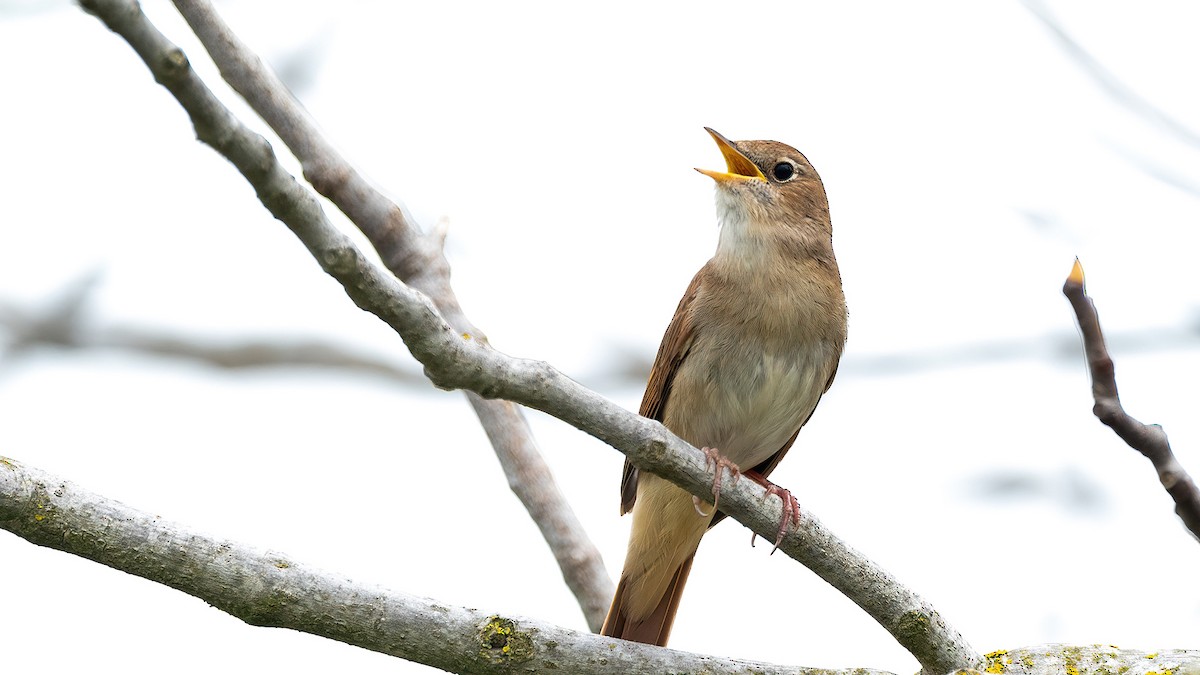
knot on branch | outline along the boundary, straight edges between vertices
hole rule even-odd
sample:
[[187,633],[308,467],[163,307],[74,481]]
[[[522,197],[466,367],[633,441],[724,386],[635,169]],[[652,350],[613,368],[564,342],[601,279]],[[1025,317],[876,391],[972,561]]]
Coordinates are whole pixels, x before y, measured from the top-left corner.
[[657,465],[660,465],[665,462],[669,454],[668,445],[664,438],[655,437],[642,444],[642,456],[648,461]]
[[518,630],[516,622],[493,614],[480,629],[480,657],[493,664],[516,664],[530,661],[534,656],[532,640],[528,634]]
[[320,261],[322,268],[332,275],[344,275],[354,271],[358,266],[358,252],[353,246],[349,245],[330,246],[321,252]]
[[165,52],[159,62],[159,68],[155,69],[156,80],[162,85],[176,84],[186,77],[190,68],[189,60],[184,52],[179,47],[174,47]]
[[1096,402],[1093,407],[1093,414],[1105,425],[1111,428],[1116,425],[1123,415],[1123,411],[1116,399],[1105,398]]
[[335,195],[340,193],[351,177],[351,171],[346,165],[335,165],[325,161],[310,160],[302,162],[302,175],[313,187],[319,193],[323,195]]
[[1164,472],[1159,474],[1160,481],[1164,488],[1169,492],[1179,483],[1180,477],[1176,472]]

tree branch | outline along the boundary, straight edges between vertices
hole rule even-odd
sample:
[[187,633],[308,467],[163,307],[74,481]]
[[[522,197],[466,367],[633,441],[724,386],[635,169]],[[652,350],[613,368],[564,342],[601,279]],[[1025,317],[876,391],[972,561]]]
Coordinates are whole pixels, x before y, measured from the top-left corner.
[[1108,352],[1096,309],[1090,297],[1086,294],[1084,272],[1077,258],[1063,288],[1063,292],[1072,305],[1082,334],[1084,350],[1091,377],[1094,402],[1093,413],[1104,424],[1109,427],[1128,445],[1142,454],[1151,461],[1163,486],[1176,503],[1176,513],[1193,535],[1200,540],[1200,492],[1191,477],[1174,456],[1167,437],[1161,426],[1143,424],[1126,413],[1119,399],[1113,361]]
[[[183,53],[153,28],[134,3],[118,0],[85,0],[84,5],[129,42],[160,82],[176,97],[192,119],[199,137],[231,161],[254,188],[263,204],[300,239],[325,271],[339,281],[356,305],[375,314],[398,332],[435,385],[448,389],[468,389],[486,398],[501,398],[542,410],[622,450],[638,468],[666,477],[692,493],[704,497],[709,496],[714,477],[705,468],[704,455],[655,422],[635,415],[571,380],[545,363],[515,358],[497,352],[484,341],[447,323],[427,296],[376,268],[346,237],[328,222],[315,197],[279,166],[268,143],[239,123],[192,72]],[[943,673],[977,664],[982,659],[931,605],[831,534],[809,513],[800,527],[782,541],[779,549],[806,565],[861,606],[915,656],[927,673]],[[765,490],[752,481],[739,481],[723,493],[722,510],[760,535],[774,539],[781,516],[778,500],[767,500]]]
[[844,671],[790,667],[669,650],[585,633],[530,619],[481,612],[354,581],[293,561],[283,554],[210,537],[88,491],[64,479],[0,456],[0,526],[35,544],[55,548],[181,590],[255,626],[289,628],[458,673],[558,672],[585,675],[622,675],[633,672],[700,672],[718,674],[891,675],[862,668]]
[[[584,675],[621,675],[632,672],[791,675],[892,675],[883,671],[856,668],[841,670],[787,666],[695,654],[606,638],[520,617],[481,612],[350,580],[291,560],[285,554],[216,539],[88,491],[61,478],[0,455],[0,526],[32,543],[70,553],[185,592],[255,626],[289,628],[457,673],[563,672]],[[980,670],[959,671],[965,674],[1058,675],[1064,672],[1088,675],[1191,672],[1200,667],[1200,651],[1164,650],[1149,653],[1100,645],[1083,646],[1046,645],[988,653],[978,665]]]
[[254,340],[212,339],[206,340],[135,325],[94,326],[88,317],[89,301],[98,275],[90,274],[70,283],[53,298],[37,306],[22,306],[0,300],[0,328],[8,333],[7,356],[13,356],[34,347],[48,345],[71,350],[110,349],[190,360],[225,369],[246,369],[280,367],[332,369],[379,376],[406,386],[428,386],[428,381],[416,368],[403,366],[390,359],[375,356],[347,345],[316,339],[279,338]]
[[1200,651],[1171,649],[1147,652],[1097,644],[1085,646],[1051,644],[997,651],[985,655],[986,665],[980,669],[987,673],[1003,673],[1007,675],[1060,675],[1064,673],[1072,675],[1167,675],[1173,673],[1194,673],[1200,666]]
[[[234,33],[206,0],[181,0],[174,3],[199,38],[227,82],[279,136],[301,163],[305,179],[321,194],[330,200],[364,233],[388,269],[408,285],[429,297],[448,323],[458,332],[486,341],[484,334],[467,319],[451,286],[449,264],[443,253],[444,230],[426,236],[401,207],[369,184],[321,133],[303,108],[269,68]],[[540,453],[521,408],[504,402],[486,400],[467,390],[468,399],[489,438],[510,486],[539,528],[563,574],[565,582],[576,597],[591,630],[599,631],[615,589],[601,556],[559,488]]]

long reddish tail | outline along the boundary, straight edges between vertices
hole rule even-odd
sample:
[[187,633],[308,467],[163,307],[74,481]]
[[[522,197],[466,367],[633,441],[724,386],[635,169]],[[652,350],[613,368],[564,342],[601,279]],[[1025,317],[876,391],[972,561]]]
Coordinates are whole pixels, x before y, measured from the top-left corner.
[[675,572],[662,597],[648,616],[637,620],[631,618],[626,611],[627,578],[623,577],[618,584],[613,601],[601,632],[602,635],[619,638],[635,642],[665,646],[668,640],[682,593],[694,559],[694,554],[686,559]]

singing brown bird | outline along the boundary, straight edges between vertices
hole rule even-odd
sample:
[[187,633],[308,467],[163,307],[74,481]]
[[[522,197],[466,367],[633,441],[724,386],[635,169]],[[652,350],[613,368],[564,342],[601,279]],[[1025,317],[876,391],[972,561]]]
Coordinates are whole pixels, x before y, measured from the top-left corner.
[[661,477],[641,473],[626,461],[621,487],[621,513],[634,512],[625,566],[602,631],[604,635],[665,646],[697,547],[705,531],[723,516],[718,512],[721,466],[749,468],[744,475],[762,483],[785,502],[780,539],[799,511],[792,495],[765,480],[788,450],[834,378],[846,338],[847,311],[834,252],[827,198],[820,177],[800,152],[777,141],[730,141],[707,127],[726,160],[727,173],[696,169],[714,179],[720,234],[716,253],[692,279],[664,335],[641,405],[640,414],[659,421],[690,444],[702,448],[717,468],[713,505],[703,502]]

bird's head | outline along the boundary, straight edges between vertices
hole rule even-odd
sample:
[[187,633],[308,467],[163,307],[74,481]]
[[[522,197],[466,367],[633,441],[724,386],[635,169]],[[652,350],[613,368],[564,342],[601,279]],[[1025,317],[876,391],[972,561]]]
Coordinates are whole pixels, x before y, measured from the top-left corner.
[[727,164],[726,172],[695,169],[716,180],[717,214],[722,230],[720,252],[744,254],[772,243],[781,244],[790,249],[789,243],[802,243],[806,248],[831,246],[831,230],[827,197],[820,177],[802,153],[783,143],[763,140],[731,141],[713,129],[705,127],[718,146]]

